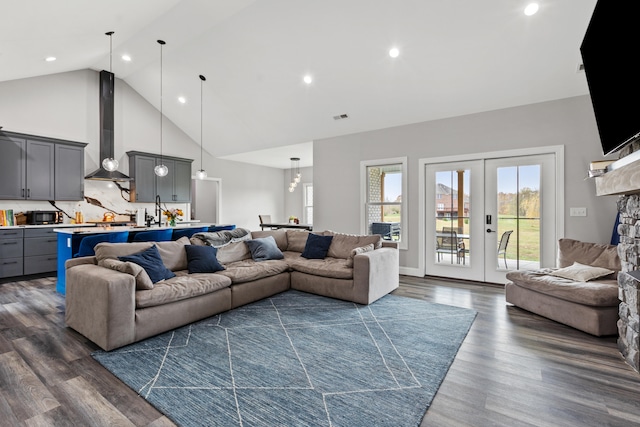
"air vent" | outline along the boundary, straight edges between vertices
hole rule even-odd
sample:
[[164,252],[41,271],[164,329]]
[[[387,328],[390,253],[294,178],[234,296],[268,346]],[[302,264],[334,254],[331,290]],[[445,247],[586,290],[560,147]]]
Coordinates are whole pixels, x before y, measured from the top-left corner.
[[342,114],[334,116],[333,117],[334,120],[340,120],[347,119],[349,118],[348,114],[344,113],[346,114]]
[[578,64],[576,71],[577,73],[584,72],[585,68],[583,63],[579,63],[581,64]]

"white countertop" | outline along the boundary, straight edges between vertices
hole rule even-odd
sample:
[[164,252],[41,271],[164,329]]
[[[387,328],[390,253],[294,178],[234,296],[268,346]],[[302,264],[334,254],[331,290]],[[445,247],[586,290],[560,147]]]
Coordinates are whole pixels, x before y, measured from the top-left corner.
[[214,225],[216,224],[200,223],[193,225],[186,222],[184,224],[178,223],[175,227],[163,226],[151,226],[149,227],[143,226],[80,226],[69,224],[73,227],[55,228],[54,232],[65,234],[92,234],[101,233],[122,232],[126,231],[131,232],[151,230],[161,230],[173,228],[197,228]]
[[13,229],[36,228],[48,228],[55,227],[53,228],[72,227],[92,227],[96,225],[87,223],[85,224],[62,224],[55,224],[33,225],[27,225],[5,226],[0,226],[0,230],[7,229]]

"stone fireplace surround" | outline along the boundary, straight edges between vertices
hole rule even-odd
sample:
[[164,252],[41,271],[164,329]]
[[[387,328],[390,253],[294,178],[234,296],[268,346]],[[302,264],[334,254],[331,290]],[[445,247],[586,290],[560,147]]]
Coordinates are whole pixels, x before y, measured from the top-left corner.
[[638,372],[640,372],[640,149],[640,143],[635,142],[621,153],[621,157],[606,174],[596,179],[596,192],[597,196],[606,195],[620,195],[617,204],[620,220],[618,227],[620,238],[617,250],[621,261],[621,271],[618,276],[619,296],[618,347],[626,362]]
[[620,241],[618,245],[618,253],[621,260],[622,270],[618,277],[620,303],[619,308],[618,333],[618,348],[628,364],[632,366],[635,370],[640,372],[640,317],[639,313],[640,291],[640,194],[622,196],[617,202],[620,215],[620,222],[618,229],[620,236]]

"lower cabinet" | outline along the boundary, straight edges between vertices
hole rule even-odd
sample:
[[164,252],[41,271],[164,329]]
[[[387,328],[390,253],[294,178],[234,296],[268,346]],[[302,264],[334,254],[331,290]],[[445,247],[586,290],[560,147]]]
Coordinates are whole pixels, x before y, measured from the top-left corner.
[[54,232],[54,227],[38,227],[36,228],[14,229],[0,230],[0,278],[5,278],[19,276],[53,272],[57,271],[57,236]]
[[24,275],[43,273],[50,272],[55,272],[57,268],[57,236],[52,228],[28,228],[24,230]]
[[0,278],[18,276],[23,275],[23,229],[9,229],[7,230],[0,230]]

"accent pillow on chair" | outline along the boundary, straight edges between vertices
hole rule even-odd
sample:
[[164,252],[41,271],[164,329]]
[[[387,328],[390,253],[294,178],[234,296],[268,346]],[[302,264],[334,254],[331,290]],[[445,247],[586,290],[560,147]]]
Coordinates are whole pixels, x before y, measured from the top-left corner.
[[334,236],[323,236],[311,233],[309,233],[305,246],[304,250],[301,255],[303,257],[309,259],[324,259],[327,255],[330,246]]
[[217,271],[225,270],[225,267],[220,264],[216,257],[217,251],[215,247],[208,246],[186,245],[185,247],[188,264],[188,269],[189,273],[213,273]]
[[266,236],[268,237],[254,239],[245,241],[251,253],[252,259],[255,261],[278,260],[284,258],[284,256],[278,247],[276,242],[273,236]]
[[615,273],[615,271],[600,267],[595,267],[574,262],[571,266],[559,269],[549,273],[550,275],[580,282],[585,282],[607,276]]
[[155,245],[137,254],[117,257],[120,261],[131,262],[140,265],[146,272],[151,280],[154,284],[160,281],[174,277],[176,276],[172,271],[166,268],[163,262],[157,247]]

